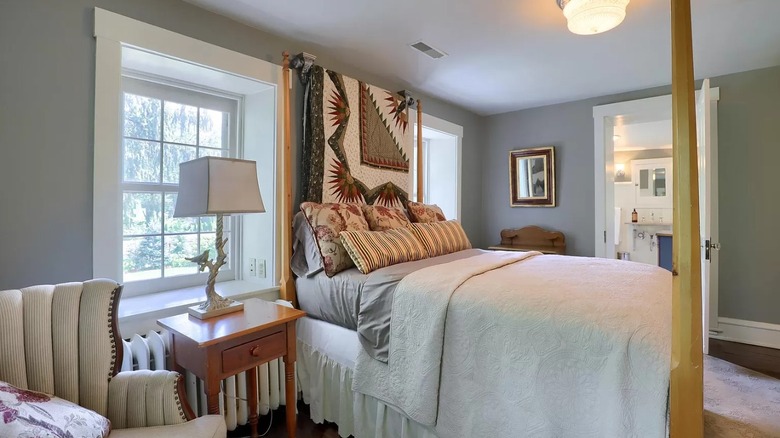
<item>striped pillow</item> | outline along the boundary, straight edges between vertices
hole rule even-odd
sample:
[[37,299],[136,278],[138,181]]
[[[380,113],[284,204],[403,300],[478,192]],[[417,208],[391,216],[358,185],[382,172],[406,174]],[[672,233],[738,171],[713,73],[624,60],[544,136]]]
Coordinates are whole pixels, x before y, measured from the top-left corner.
[[422,242],[426,249],[429,257],[434,257],[472,248],[472,246],[460,223],[456,220],[445,221],[425,223],[412,223],[412,229],[419,240]]
[[346,250],[361,273],[367,274],[377,269],[399,263],[418,260],[426,258],[428,253],[423,245],[409,228],[404,227],[382,231],[344,231],[340,233],[341,241]]

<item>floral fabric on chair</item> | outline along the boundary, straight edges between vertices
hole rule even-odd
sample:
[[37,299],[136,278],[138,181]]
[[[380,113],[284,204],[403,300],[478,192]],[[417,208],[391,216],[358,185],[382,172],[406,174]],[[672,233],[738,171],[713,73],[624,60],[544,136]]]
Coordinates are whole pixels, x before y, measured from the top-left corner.
[[108,436],[111,428],[109,420],[92,411],[60,398],[37,392],[17,388],[5,382],[0,382],[0,437],[6,438],[30,438],[45,437],[68,438],[103,438]]
[[355,266],[352,260],[341,242],[340,235],[341,231],[369,231],[369,226],[364,217],[360,206],[355,204],[343,204],[331,203],[321,204],[310,202],[306,202],[300,205],[301,210],[305,215],[315,237],[321,254],[325,273],[329,277],[348,268]]

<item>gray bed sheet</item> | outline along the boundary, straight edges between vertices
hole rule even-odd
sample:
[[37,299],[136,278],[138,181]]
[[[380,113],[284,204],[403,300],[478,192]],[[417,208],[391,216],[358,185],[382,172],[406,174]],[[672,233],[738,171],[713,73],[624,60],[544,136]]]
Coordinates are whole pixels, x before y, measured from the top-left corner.
[[359,272],[355,267],[339,273],[330,279],[323,270],[310,277],[297,277],[296,282],[296,290],[299,306],[309,316],[329,322],[353,330],[357,330],[361,291],[368,276]]
[[470,249],[442,256],[388,266],[367,274],[361,274],[355,267],[328,278],[323,271],[311,277],[300,277],[296,279],[296,287],[299,306],[311,316],[357,331],[360,341],[367,353],[377,360],[387,362],[390,333],[390,324],[393,294],[398,283],[408,274],[427,267],[475,256],[485,251],[477,249]]

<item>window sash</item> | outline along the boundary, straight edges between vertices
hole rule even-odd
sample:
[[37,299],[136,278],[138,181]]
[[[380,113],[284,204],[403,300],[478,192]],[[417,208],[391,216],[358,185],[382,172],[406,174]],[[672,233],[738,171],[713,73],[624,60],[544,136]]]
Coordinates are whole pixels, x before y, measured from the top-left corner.
[[[124,224],[120,223],[121,246],[118,259],[121,265],[119,271],[124,278],[124,243],[126,238],[159,237],[160,241],[159,277],[149,279],[125,280],[125,296],[132,296],[205,284],[208,276],[208,272],[170,276],[166,277],[166,245],[166,238],[187,235],[197,236],[199,250],[203,251],[202,242],[203,236],[213,235],[214,231],[202,231],[201,220],[197,220],[197,232],[165,232],[165,194],[178,193],[178,185],[165,181],[165,145],[179,145],[193,148],[197,157],[204,156],[201,151],[226,153],[229,158],[238,156],[239,109],[240,99],[230,96],[204,92],[196,87],[179,88],[180,84],[173,85],[163,84],[159,78],[154,82],[134,76],[122,76],[122,103],[126,93],[152,98],[161,101],[159,138],[154,140],[140,138],[136,139],[155,144],[159,149],[159,174],[156,182],[125,181],[125,148],[126,140],[135,138],[125,136],[124,125],[126,119],[123,108],[121,112],[119,155],[121,163],[119,177],[120,198],[124,198],[124,194],[135,192],[158,193],[163,197],[160,209],[160,232],[125,234]],[[198,117],[194,144],[169,141],[165,141],[165,118],[164,108],[166,103],[174,103],[198,107]],[[217,148],[200,145],[200,109],[213,110],[229,114],[223,128],[222,148]],[[233,280],[236,276],[236,268],[240,263],[240,221],[235,216],[226,218],[226,228],[225,237],[228,237],[228,264],[220,270],[216,281]],[[198,254],[186,254],[185,257],[192,257]],[[193,271],[197,271],[197,266],[193,263]]]

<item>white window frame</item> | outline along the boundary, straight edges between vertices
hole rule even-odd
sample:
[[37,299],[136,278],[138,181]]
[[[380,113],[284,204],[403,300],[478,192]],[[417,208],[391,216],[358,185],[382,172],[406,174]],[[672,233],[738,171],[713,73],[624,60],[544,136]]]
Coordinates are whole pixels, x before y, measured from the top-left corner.
[[[280,164],[283,141],[283,107],[281,100],[282,71],[281,66],[119,15],[99,8],[95,8],[96,65],[95,76],[93,207],[93,277],[122,279],[122,200],[121,193],[122,79],[122,47],[136,48],[267,84],[273,87],[277,102],[274,115],[275,138],[273,187],[268,187],[267,192],[273,195],[272,199],[263,200],[274,204],[273,230],[278,230],[283,198],[275,195],[276,187],[280,187],[284,177],[284,170]],[[275,247],[268,259],[269,282],[275,287],[279,285],[280,267],[276,261],[281,243],[278,231],[274,239]],[[244,260],[234,259],[237,269],[246,264]],[[125,291],[124,297],[133,295]]]
[[[454,123],[425,113],[423,113],[423,127],[457,137],[457,154],[456,158],[457,174],[457,218],[453,219],[461,220],[462,216],[461,212],[462,200],[462,145],[464,130],[463,126]],[[409,109],[409,119],[414,121],[413,127],[415,141],[412,149],[412,153],[414,157],[412,166],[410,166],[410,170],[411,186],[415,196],[418,189],[416,186],[416,153],[417,143],[416,139],[417,131],[417,114],[416,109]],[[426,153],[428,148],[424,146],[423,153],[424,166],[427,166],[428,156]],[[428,186],[427,171],[423,175],[425,185]],[[424,136],[423,140],[424,144],[427,140]],[[425,196],[423,201],[428,202]]]

